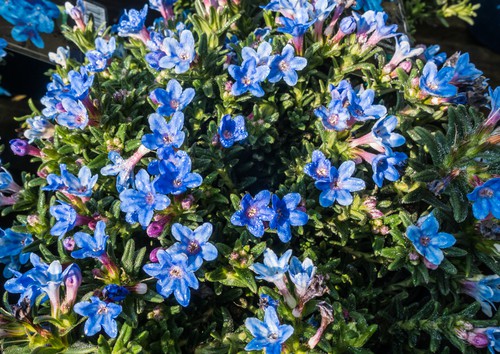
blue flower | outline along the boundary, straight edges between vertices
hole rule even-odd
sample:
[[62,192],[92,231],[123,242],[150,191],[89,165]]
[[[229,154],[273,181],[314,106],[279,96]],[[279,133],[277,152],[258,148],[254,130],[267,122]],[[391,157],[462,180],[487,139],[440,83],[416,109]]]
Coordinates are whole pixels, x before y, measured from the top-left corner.
[[180,33],[179,40],[169,37],[165,38],[163,42],[163,49],[166,55],[159,60],[159,67],[166,69],[175,68],[175,73],[179,74],[188,71],[188,70],[196,55],[195,48],[195,44],[192,32],[188,30],[184,30]]
[[492,308],[496,310],[496,309],[493,303],[496,302],[500,302],[500,275],[492,275],[490,276],[485,276],[480,279],[476,281],[468,280],[463,282],[463,286],[464,292],[468,295],[472,297],[477,301],[481,303],[482,310],[488,317],[492,317]]
[[314,113],[317,117],[321,119],[324,127],[327,130],[344,131],[347,127],[347,122],[350,117],[348,110],[344,106],[341,100],[337,99],[332,99],[329,104],[327,108],[323,106],[315,109]]
[[219,138],[220,142],[223,147],[228,148],[234,145],[234,143],[245,139],[248,137],[248,133],[245,127],[245,120],[243,116],[239,115],[231,119],[231,115],[228,114],[223,116],[219,125],[218,130]]
[[380,119],[373,126],[371,131],[376,140],[380,142],[383,146],[396,147],[403,145],[405,143],[405,139],[402,135],[392,132],[396,127],[398,123],[397,117],[390,115]]
[[264,252],[264,263],[256,263],[252,264],[249,268],[257,274],[256,279],[261,279],[272,283],[277,282],[282,282],[285,275],[289,268],[288,264],[293,250],[287,250],[279,259],[272,249],[267,248]]
[[291,232],[291,226],[304,226],[308,221],[308,216],[305,212],[297,210],[297,207],[300,202],[301,198],[300,194],[296,193],[290,193],[285,195],[282,200],[276,195],[272,195],[272,206],[276,216],[271,220],[269,225],[271,229],[276,229],[280,240],[285,243],[290,241],[292,235]]
[[[18,304],[21,304],[26,298],[30,304],[34,304],[37,297],[43,293],[37,281],[30,277],[30,273],[34,272],[36,268],[33,268],[24,274],[16,271],[12,271],[14,277],[10,279],[5,282],[4,287],[6,291],[12,294],[21,294],[18,300]],[[41,303],[47,300],[46,295],[42,299]]]
[[24,135],[28,140],[30,144],[36,139],[49,139],[53,137],[54,133],[54,126],[49,120],[42,116],[36,116],[33,118],[27,118],[26,122],[30,128],[25,130]]
[[271,193],[267,190],[260,191],[253,199],[248,192],[242,199],[240,203],[241,209],[233,214],[231,218],[231,224],[238,226],[246,226],[251,234],[257,237],[262,237],[264,233],[264,226],[263,221],[270,221],[275,217],[275,212],[268,206],[271,198]]
[[439,53],[440,47],[439,45],[432,45],[428,47],[427,47],[424,52],[424,56],[426,61],[433,61],[436,65],[440,66],[441,65],[446,61],[447,57],[446,53],[443,52]]
[[265,93],[260,84],[262,82],[266,79],[271,69],[267,66],[257,66],[257,62],[254,58],[250,58],[242,63],[242,66],[232,65],[228,66],[228,71],[235,81],[232,87],[232,95],[238,96],[250,91],[251,94],[257,97],[262,97]]
[[84,166],[79,170],[78,177],[68,172],[65,164],[60,164],[61,175],[60,177],[54,174],[48,174],[47,179],[48,185],[41,189],[45,191],[51,191],[60,190],[72,195],[82,197],[90,197],[99,175],[92,176],[90,169],[86,166]]
[[138,34],[144,27],[144,24],[147,16],[148,6],[144,5],[143,9],[139,11],[132,9],[127,12],[127,10],[125,10],[123,15],[120,18],[119,23],[117,28],[119,36],[129,36]]
[[271,307],[275,308],[276,310],[279,304],[279,301],[266,294],[261,294],[260,297],[259,302],[259,306],[261,309],[265,309],[270,306]]
[[366,44],[369,46],[374,46],[379,42],[384,39],[390,38],[398,35],[397,30],[398,26],[396,24],[390,25],[386,25],[386,22],[389,16],[384,12],[376,12],[374,19],[375,21],[374,31],[368,40]]
[[450,233],[439,232],[439,224],[433,213],[431,213],[425,217],[421,217],[418,221],[416,226],[412,225],[407,228],[406,235],[413,244],[417,252],[423,256],[430,263],[437,266],[441,263],[444,257],[443,253],[441,249],[450,247],[455,244],[456,240]]
[[122,311],[122,307],[117,304],[101,301],[98,297],[92,296],[89,302],[80,302],[74,305],[74,311],[78,314],[89,318],[85,322],[84,330],[85,336],[92,336],[98,333],[102,329],[112,338],[116,337],[118,333],[117,324],[115,320],[120,314]]
[[450,83],[457,86],[467,84],[471,84],[484,73],[477,69],[474,64],[470,63],[469,53],[465,53],[460,55],[457,60],[454,66],[454,73]]
[[104,167],[100,171],[101,175],[106,176],[117,176],[116,185],[117,192],[121,192],[127,188],[127,186],[131,185],[133,180],[133,175],[132,170],[127,162],[127,160],[122,158],[118,152],[114,151],[110,151],[108,154],[108,159],[113,163]]
[[175,79],[171,79],[168,83],[166,89],[158,88],[152,91],[150,95],[151,100],[156,104],[160,104],[156,112],[165,116],[169,116],[178,111],[182,111],[193,99],[195,95],[195,92],[193,88],[188,88],[183,90],[179,82]]
[[150,150],[162,149],[168,147],[180,148],[183,143],[185,138],[185,134],[182,130],[184,125],[184,114],[181,112],[175,112],[168,124],[162,115],[155,113],[151,114],[148,119],[150,128],[154,133],[144,135],[141,140],[143,145]]
[[130,293],[130,291],[126,288],[125,287],[114,284],[110,284],[105,286],[102,292],[103,296],[107,299],[113,302],[117,302],[125,300],[125,299]]
[[59,46],[61,47],[58,47],[56,52],[49,52],[48,56],[50,61],[63,67],[66,67],[67,62],[66,64],[67,59],[69,56],[69,47],[65,47]]
[[323,22],[338,5],[336,1],[334,0],[316,0],[314,3],[314,14],[316,21]]
[[473,208],[472,206],[474,216],[476,219],[483,220],[491,213],[495,218],[500,219],[500,178],[498,177],[496,178],[492,178],[483,184],[475,188],[472,192],[467,195],[468,199],[473,203]]
[[18,188],[14,187],[14,183],[12,175],[6,170],[2,167],[2,170],[5,172],[0,172],[0,191],[10,191],[14,192],[18,191]]
[[158,193],[178,195],[184,192],[189,188],[194,188],[200,186],[202,182],[202,177],[197,173],[191,173],[191,160],[187,154],[183,154],[179,160],[174,163],[174,162],[166,160],[161,160],[158,165],[160,175],[158,179],[154,182],[154,186]]
[[353,199],[351,192],[359,191],[365,189],[365,183],[362,179],[351,177],[355,170],[355,163],[352,161],[344,161],[338,169],[333,166],[330,169],[328,179],[317,180],[315,183],[316,188],[322,191],[319,198],[320,205],[324,207],[330,207],[336,201],[343,206],[352,205]]
[[86,233],[80,232],[75,233],[73,236],[76,244],[80,249],[71,253],[71,256],[76,259],[91,258],[99,258],[105,254],[106,250],[106,243],[108,239],[108,235],[105,234],[105,230],[106,224],[102,221],[98,221],[94,233],[94,237],[93,237]]
[[347,92],[348,97],[349,101],[348,109],[352,117],[359,121],[364,121],[372,119],[378,119],[386,115],[387,111],[386,107],[382,105],[377,105],[373,104],[375,94],[374,90],[368,89],[358,94],[351,90]]
[[156,255],[158,259],[158,263],[147,264],[142,268],[147,274],[158,279],[156,286],[157,292],[166,298],[173,293],[177,301],[181,306],[185,307],[189,305],[191,294],[189,288],[198,289],[199,283],[194,273],[198,268],[196,264],[188,262],[188,256],[183,253],[171,253],[163,250],[159,250]]
[[[277,28],[278,32],[289,34],[293,37],[302,37],[309,28],[316,22],[317,18],[310,19],[309,13],[309,8],[306,6],[296,6],[293,10],[293,17],[279,17],[276,22],[281,26]],[[297,4],[301,4],[301,1],[297,1]]]
[[91,71],[96,72],[100,72],[106,69],[109,60],[112,56],[116,48],[116,44],[115,37],[111,37],[111,38],[108,42],[99,36],[95,41],[95,50],[87,51],[86,56],[90,63],[86,67]]
[[496,352],[500,352],[500,327],[490,327],[484,332],[487,337],[489,341],[489,343],[488,348],[491,354],[493,354]]
[[397,166],[401,165],[408,158],[405,153],[397,152],[393,152],[390,148],[386,146],[385,149],[385,154],[379,154],[373,159],[371,163],[373,171],[372,177],[377,186],[382,187],[384,178],[390,181],[395,181],[400,178],[400,174],[397,168]]
[[93,85],[94,75],[89,75],[87,70],[83,65],[79,72],[72,70],[68,73],[68,79],[70,83],[70,90],[67,95],[72,98],[76,100],[83,100],[88,96],[90,89]]
[[363,9],[361,10],[366,11],[367,11],[371,10],[379,12],[385,11],[384,10],[381,4],[383,0],[356,0],[356,5],[352,7],[352,9],[357,10]]
[[252,47],[245,47],[242,49],[241,54],[243,61],[251,60],[249,59],[253,58],[255,60],[258,66],[269,66],[270,62],[272,58],[271,56],[272,48],[271,44],[263,40],[259,45],[256,52]]
[[485,126],[496,126],[496,125],[500,119],[500,87],[497,87],[494,91],[490,86],[489,91],[490,105],[491,109],[490,114],[489,114],[487,119],[484,123]]
[[298,297],[301,298],[305,295],[313,278],[316,273],[316,268],[313,263],[311,259],[307,258],[301,263],[299,259],[295,256],[291,258],[289,270],[290,279],[294,283],[295,287],[295,292]]
[[70,205],[63,202],[59,201],[60,205],[55,205],[50,207],[50,213],[56,220],[56,222],[52,228],[51,227],[50,234],[53,236],[58,236],[60,240],[67,232],[72,230],[75,227],[77,218],[77,213]]
[[158,11],[164,11],[165,8],[172,5],[178,1],[176,0],[149,0],[150,7],[155,10]]
[[271,305],[265,309],[264,322],[252,317],[245,320],[245,326],[255,338],[250,341],[245,348],[246,351],[250,351],[263,350],[264,348],[266,354],[280,354],[282,351],[282,344],[293,334],[294,330],[292,326],[288,325],[280,325],[276,310]]
[[322,180],[329,180],[330,176],[331,163],[324,155],[320,150],[314,150],[312,156],[312,162],[307,164],[304,168],[304,172],[311,177],[317,181]]
[[421,48],[416,48],[412,49],[409,39],[406,35],[401,35],[396,41],[396,45],[395,50],[393,56],[388,64],[384,68],[384,72],[389,73],[393,70],[403,61],[409,58],[415,57],[423,53],[425,49]]
[[302,57],[295,57],[295,50],[293,46],[287,44],[283,49],[281,55],[277,55],[273,56],[270,67],[270,71],[268,79],[270,83],[275,83],[283,79],[290,86],[295,86],[298,80],[298,75],[296,71],[301,70],[306,67],[307,63],[306,59]]
[[[19,42],[24,42],[30,40],[38,48],[44,48],[44,41],[40,35],[40,31],[41,32],[51,33],[49,22],[42,22],[38,22],[39,19],[36,14],[29,15],[24,13],[23,16],[15,17],[15,21],[13,23],[14,26],[11,31],[11,35],[13,39]],[[52,29],[53,27],[53,22],[49,21],[52,23]]]
[[424,67],[422,73],[422,75],[419,82],[421,90],[428,94],[435,96],[444,97],[452,97],[456,95],[458,91],[457,87],[451,84],[450,82],[454,75],[454,69],[451,67],[444,67],[438,71],[436,64],[432,61],[428,61]]
[[174,223],[171,229],[172,235],[178,242],[169,248],[169,253],[183,253],[187,255],[189,263],[193,263],[197,269],[202,265],[203,261],[212,261],[217,258],[218,252],[215,246],[207,241],[213,233],[213,227],[211,223],[205,223],[194,230],[194,231],[189,228],[178,223]]
[[56,119],[57,123],[70,129],[84,129],[88,124],[89,120],[87,110],[81,101],[77,101],[71,98],[67,97],[62,99],[61,103],[63,111],[58,115]]
[[[27,262],[30,256],[30,253],[21,253],[25,247],[33,242],[32,234],[15,232],[13,230],[9,229],[4,230],[0,229],[0,263],[8,263],[12,262],[11,258],[19,259],[19,262],[23,264]],[[7,266],[4,270],[4,274],[9,272]]]
[[137,173],[135,180],[135,189],[127,189],[121,192],[119,196],[121,203],[120,207],[122,211],[127,213],[126,218],[127,222],[132,223],[139,222],[144,229],[149,225],[153,217],[155,210],[165,210],[170,204],[170,200],[167,196],[157,193],[153,187],[154,181],[150,182],[150,177],[146,170],[142,169]]
[[0,39],[0,57],[4,58],[7,54],[7,51],[6,53],[5,48],[8,44],[8,43],[5,39],[1,38]]

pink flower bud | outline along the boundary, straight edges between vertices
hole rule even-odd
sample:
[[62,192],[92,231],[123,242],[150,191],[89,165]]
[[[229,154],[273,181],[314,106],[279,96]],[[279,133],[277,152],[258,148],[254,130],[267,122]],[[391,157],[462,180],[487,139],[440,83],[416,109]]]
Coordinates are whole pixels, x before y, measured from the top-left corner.
[[75,248],[76,243],[75,242],[73,238],[74,237],[68,237],[63,240],[63,244],[64,248],[68,251],[73,251]]
[[470,332],[467,339],[466,339],[469,344],[477,348],[484,348],[488,347],[489,343],[489,340],[487,336],[483,333]]

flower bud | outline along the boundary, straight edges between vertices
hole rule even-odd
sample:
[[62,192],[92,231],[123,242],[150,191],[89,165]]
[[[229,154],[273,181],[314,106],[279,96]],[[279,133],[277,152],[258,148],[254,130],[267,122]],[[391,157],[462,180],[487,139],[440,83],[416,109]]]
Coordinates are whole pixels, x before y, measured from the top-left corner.
[[339,27],[342,32],[346,35],[352,34],[356,29],[356,22],[354,18],[355,17],[349,16],[345,17],[340,21]]
[[18,156],[25,156],[27,155],[39,157],[41,156],[41,153],[39,149],[33,146],[29,145],[27,141],[22,139],[12,139],[14,140],[10,140],[10,147],[13,153]]
[[104,297],[105,298],[111,301],[116,302],[123,301],[130,292],[126,287],[120,286],[116,284],[109,284],[103,289],[102,293]]
[[153,221],[148,226],[146,230],[147,235],[152,238],[156,238],[160,236],[164,229],[165,223],[164,223],[160,221]]
[[27,221],[28,225],[33,227],[39,224],[40,223],[40,219],[38,215],[34,214],[32,214],[27,217]]
[[182,209],[185,210],[189,210],[192,206],[195,199],[194,199],[193,195],[189,194],[187,197],[182,200],[181,205]]
[[157,255],[158,251],[163,249],[162,247],[158,247],[154,249],[153,249],[150,254],[149,257],[150,261],[156,263],[159,261],[157,257]]
[[140,295],[144,295],[147,292],[148,288],[146,284],[142,283],[138,283],[132,286],[126,286],[126,287],[129,291]]
[[466,340],[467,340],[468,343],[476,348],[484,348],[488,347],[489,343],[490,342],[488,337],[483,333],[470,332]]
[[66,272],[65,285],[66,293],[65,298],[61,306],[62,313],[68,313],[73,306],[76,300],[77,296],[77,292],[82,282],[82,276],[80,268],[77,264],[71,264]]
[[63,245],[65,249],[65,250],[69,251],[73,251],[75,248],[76,243],[73,237],[68,237],[63,240]]

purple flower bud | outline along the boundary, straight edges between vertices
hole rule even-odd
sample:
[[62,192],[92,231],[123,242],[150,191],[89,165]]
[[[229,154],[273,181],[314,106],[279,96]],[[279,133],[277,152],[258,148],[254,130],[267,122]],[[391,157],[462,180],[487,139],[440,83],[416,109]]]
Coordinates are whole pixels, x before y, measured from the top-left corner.
[[160,236],[164,229],[165,223],[161,221],[152,221],[148,226],[146,230],[147,235],[152,238],[156,238]]
[[433,270],[437,269],[439,265],[436,265],[430,262],[425,258],[424,259],[424,264],[428,269]]
[[26,155],[28,150],[27,146],[29,145],[27,141],[26,140],[18,139],[14,139],[10,141],[10,146],[13,153],[18,156],[24,156]]
[[488,337],[483,333],[477,332],[470,332],[466,340],[471,345],[477,348],[484,348],[488,347],[490,341]]
[[66,272],[66,277],[64,281],[65,283],[65,291],[66,293],[65,298],[61,306],[61,311],[64,313],[68,313],[73,306],[76,300],[78,290],[82,282],[82,276],[80,268],[75,264],[71,264],[70,267]]
[[157,257],[157,255],[158,251],[163,249],[162,247],[158,247],[154,249],[153,249],[150,254],[149,257],[150,261],[156,263],[159,261]]
[[413,262],[418,261],[420,257],[419,256],[416,252],[410,252],[408,256],[410,261]]
[[344,18],[340,21],[339,27],[342,32],[346,35],[348,35],[352,33],[356,30],[356,22],[354,18],[355,17],[349,16]]
[[68,251],[73,251],[75,248],[76,243],[75,242],[73,238],[74,237],[68,237],[63,240],[63,244],[64,248]]
[[182,209],[184,210],[188,210],[192,207],[194,200],[194,199],[193,195],[189,194],[187,197],[182,200],[181,205]]

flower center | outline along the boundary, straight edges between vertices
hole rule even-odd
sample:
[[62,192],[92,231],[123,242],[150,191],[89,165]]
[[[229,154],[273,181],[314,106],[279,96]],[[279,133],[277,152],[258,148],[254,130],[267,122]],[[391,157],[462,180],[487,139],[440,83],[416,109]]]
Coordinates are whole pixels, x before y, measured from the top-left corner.
[[225,139],[229,139],[233,137],[233,133],[231,131],[227,130],[226,129],[223,133],[223,136]]
[[175,110],[177,110],[180,104],[178,100],[172,99],[170,102],[170,107]]
[[173,141],[172,137],[168,134],[165,134],[163,137],[163,139],[164,143],[169,144],[173,142]]
[[250,206],[252,207],[248,208],[247,213],[246,211],[247,217],[252,218],[256,216],[258,211],[256,207],[254,206]]
[[251,79],[248,77],[244,77],[242,81],[244,85],[248,85],[247,86],[251,84]]
[[101,315],[104,314],[108,313],[108,308],[104,305],[100,305],[98,309],[97,313]]
[[267,337],[268,339],[273,340],[277,340],[279,336],[278,335],[277,333],[273,332],[271,332]]
[[183,272],[181,268],[177,266],[173,266],[170,270],[169,273],[171,277],[176,278],[181,278],[183,274]]
[[334,126],[338,123],[339,119],[339,118],[338,114],[331,114],[328,118],[327,120],[329,124],[333,125]]
[[188,253],[193,255],[199,253],[201,249],[201,248],[199,244],[196,240],[192,240],[188,243],[187,250]]
[[178,178],[173,181],[173,185],[176,187],[178,187],[182,186],[182,180]]
[[289,70],[290,69],[290,65],[284,60],[282,60],[279,64],[279,66],[280,70],[284,72]]
[[421,245],[425,247],[429,245],[431,239],[430,238],[430,237],[424,235],[424,236],[421,237],[420,240]]
[[154,203],[155,199],[154,195],[152,193],[148,193],[145,199],[147,204],[150,205]]
[[484,198],[490,198],[494,195],[494,191],[490,188],[484,188],[480,190],[479,195]]
[[328,175],[328,170],[324,167],[318,167],[316,171],[317,175],[323,177],[327,177]]

